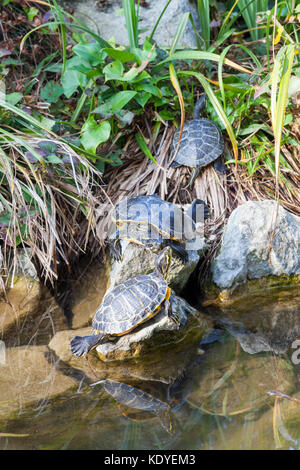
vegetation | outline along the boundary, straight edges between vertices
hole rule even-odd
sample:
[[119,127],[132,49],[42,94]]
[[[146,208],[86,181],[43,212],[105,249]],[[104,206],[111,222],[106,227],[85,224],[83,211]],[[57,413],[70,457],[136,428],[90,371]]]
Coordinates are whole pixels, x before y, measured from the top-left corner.
[[[268,2],[264,0],[240,0],[224,2],[224,11],[220,11],[214,1],[198,0],[197,5],[202,34],[200,38],[191,15],[185,14],[180,20],[170,49],[154,42],[154,34],[171,0],[166,1],[154,28],[141,44],[139,26],[139,1],[123,0],[123,12],[126,21],[129,47],[115,44],[113,40],[107,41],[81,23],[54,0],[48,2],[3,0],[1,9],[3,29],[0,47],[2,88],[0,115],[0,205],[1,250],[14,257],[17,246],[30,246],[42,268],[44,277],[57,278],[57,263],[69,264],[84,251],[99,253],[106,244],[102,229],[104,215],[99,210],[99,202],[114,203],[120,195],[159,191],[162,197],[187,203],[194,196],[184,189],[188,175],[185,170],[168,170],[172,159],[168,154],[174,127],[190,116],[195,100],[204,90],[208,97],[206,114],[218,123],[227,136],[226,157],[229,171],[227,179],[211,180],[210,168],[200,175],[194,189],[195,195],[206,197],[212,208],[211,234],[218,233],[228,214],[239,203],[248,199],[275,198],[291,211],[299,215],[299,124],[296,120],[296,92],[300,88],[299,43],[299,27],[300,9],[295,0]],[[189,20],[194,27],[197,49],[179,48],[180,38]],[[3,274],[7,276],[9,263],[4,266]]]

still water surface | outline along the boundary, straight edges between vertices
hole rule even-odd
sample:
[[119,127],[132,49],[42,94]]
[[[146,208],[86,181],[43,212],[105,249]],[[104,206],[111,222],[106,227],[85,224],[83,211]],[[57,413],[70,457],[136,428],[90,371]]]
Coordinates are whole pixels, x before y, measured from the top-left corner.
[[[4,413],[10,397],[1,396],[1,376],[0,381],[0,449],[107,449],[111,450],[158,449],[186,450],[209,449],[300,449],[300,403],[287,397],[294,397],[300,400],[300,367],[292,362],[297,357],[291,343],[300,335],[300,293],[293,288],[259,296],[218,311],[213,307],[207,309],[207,313],[215,317],[220,326],[198,346],[171,352],[157,352],[156,371],[149,374],[149,364],[143,368],[143,363],[124,363],[121,375],[119,366],[110,370],[106,367],[102,382],[94,387],[89,386],[97,380],[87,365],[88,374],[63,364],[55,358],[50,361],[51,367],[59,372],[62,377],[72,380],[72,385],[54,397],[47,397],[47,379],[40,385],[45,387],[45,396],[35,401],[29,406],[23,406],[22,399],[13,413]],[[282,399],[267,393],[275,390],[284,393],[288,396]],[[19,370],[16,366],[14,380],[17,388]],[[29,386],[26,394],[35,393]],[[0,367],[0,373],[4,374],[6,368]]]

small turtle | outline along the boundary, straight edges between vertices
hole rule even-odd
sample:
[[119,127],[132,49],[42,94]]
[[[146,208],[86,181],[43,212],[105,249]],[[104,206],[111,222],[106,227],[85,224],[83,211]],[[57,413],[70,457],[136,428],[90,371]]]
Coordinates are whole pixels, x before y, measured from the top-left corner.
[[[204,106],[206,95],[203,95],[195,105],[194,110],[193,119],[184,125],[179,148],[171,167],[175,168],[183,165],[194,168],[189,185],[191,187],[200,170],[200,168],[214,162],[214,166],[215,170],[222,174],[226,174],[226,166],[222,163],[221,155],[224,150],[224,142],[222,134],[218,126],[212,120],[205,118],[200,118],[200,114]],[[175,152],[177,147],[179,136],[180,128],[177,128],[174,134],[172,145],[172,151]]]
[[172,246],[173,254],[179,257],[184,263],[188,260],[187,252],[184,246],[186,241],[195,240],[197,236],[196,229],[196,223],[201,221],[201,215],[205,220],[209,215],[209,210],[203,200],[195,199],[185,213],[182,208],[175,204],[163,200],[156,194],[125,199],[117,204],[112,215],[112,220],[115,225],[111,227],[109,235],[110,243],[110,251],[113,258],[119,261],[122,260],[122,251],[121,240],[134,243],[145,246],[150,246],[155,249],[160,249],[166,246]]
[[178,324],[179,322],[176,314],[172,313],[169,300],[171,291],[166,281],[166,278],[172,255],[172,248],[166,247],[157,256],[155,262],[156,270],[148,275],[140,275],[132,277],[107,292],[104,297],[100,306],[97,310],[92,322],[92,335],[83,337],[75,336],[71,341],[70,345],[72,353],[78,356],[85,355],[99,344],[113,340],[117,337],[127,334],[142,324],[155,316],[163,307],[166,314]]

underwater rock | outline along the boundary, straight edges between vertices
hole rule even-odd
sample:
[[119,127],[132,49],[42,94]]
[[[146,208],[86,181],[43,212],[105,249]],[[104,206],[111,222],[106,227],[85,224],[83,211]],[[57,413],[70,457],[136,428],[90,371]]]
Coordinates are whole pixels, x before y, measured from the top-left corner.
[[[272,201],[267,200],[260,202],[249,201],[235,209],[229,217],[223,238],[221,249],[211,266],[211,278],[215,286],[221,290],[232,290],[249,280],[253,280],[273,276],[292,276],[300,274],[300,218],[290,213]],[[281,282],[279,278],[278,285]]]
[[[127,247],[123,250],[123,258],[122,262],[111,260],[110,284],[110,288],[115,286],[135,275],[148,274],[155,270],[155,261],[157,253],[152,252],[149,248],[121,241],[121,244]],[[198,264],[199,258],[198,252],[194,250],[188,250],[188,261],[184,264],[173,255],[167,278],[168,284],[178,295],[182,290],[188,281],[190,276],[193,272]],[[205,245],[203,241],[203,249]]]
[[[34,338],[34,342],[48,342],[53,332],[66,328],[67,324],[66,320],[62,311],[49,291],[40,281],[35,268],[31,260],[32,255],[30,249],[21,249],[17,255],[17,262],[14,277],[10,279],[10,282],[5,295],[3,291],[0,295],[0,339],[4,340],[7,346],[13,346],[17,344],[26,344]],[[32,321],[37,318],[38,320]]]
[[232,335],[236,337],[244,350],[250,354],[254,354],[264,351],[270,351],[276,354],[285,353],[292,344],[300,335],[300,286],[296,286],[289,288],[275,288],[263,291],[232,300],[226,303],[221,303],[217,306],[207,306],[207,311],[215,320],[218,324],[223,326]]
[[61,394],[72,387],[76,387],[77,383],[75,379],[66,376],[57,369],[54,357],[51,358],[47,346],[20,346],[22,347],[10,348],[6,348],[4,360],[0,362],[0,401],[1,405],[0,410],[0,416],[8,417],[15,413],[19,413],[31,404],[37,403],[43,400],[40,404],[41,408],[47,403],[47,399]]
[[[125,18],[120,12],[122,6],[122,2],[116,0],[106,1],[100,10],[98,0],[85,0],[70,3],[74,9],[74,16],[80,20],[104,39],[108,41],[113,37],[117,44],[125,46],[129,44],[128,33],[125,26]],[[172,0],[165,12],[154,35],[154,40],[161,46],[171,46],[179,22],[185,12],[190,12],[192,16],[198,32],[200,28],[196,7],[194,3],[188,0]],[[140,5],[139,16],[140,16],[139,27],[142,30],[140,34],[140,42],[143,43],[146,37],[149,36],[164,6],[164,2],[160,0],[150,0],[148,9]],[[183,47],[196,47],[197,45],[192,25],[189,21],[186,26],[185,30],[180,39],[179,45]]]
[[194,369],[194,375],[193,380],[194,390],[188,397],[190,406],[203,407],[203,411],[214,415],[235,416],[255,413],[274,402],[272,398],[268,395],[268,391],[275,390],[288,394],[292,393],[295,388],[296,378],[292,364],[288,359],[281,357],[273,357],[269,354],[249,355],[240,348],[238,343],[230,338],[216,343],[213,347],[208,349],[199,364],[198,369]]
[[[168,348],[175,348],[178,343],[182,348],[187,341],[190,347],[194,344],[199,344],[203,336],[212,326],[212,321],[187,303],[184,299],[177,297],[173,291],[170,300],[172,309],[179,317],[181,324],[179,329],[173,320],[167,317],[163,311],[158,314],[152,319],[148,321],[128,334],[118,337],[113,341],[98,345],[96,349],[99,357],[102,361],[116,361],[144,356],[153,351],[157,350],[160,354]],[[76,335],[82,336],[91,334],[91,328],[85,328],[78,330],[70,330],[59,332],[53,337],[49,344],[49,348],[53,350],[60,359],[73,365],[85,362],[85,358],[78,358],[72,355],[70,349],[70,340]]]

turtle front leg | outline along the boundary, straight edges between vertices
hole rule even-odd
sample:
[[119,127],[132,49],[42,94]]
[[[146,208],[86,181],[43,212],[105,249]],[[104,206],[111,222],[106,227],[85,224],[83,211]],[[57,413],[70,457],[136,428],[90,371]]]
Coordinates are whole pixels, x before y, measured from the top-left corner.
[[79,337],[81,336],[76,336],[72,339],[70,343],[70,347],[72,354],[73,354],[79,357],[83,355],[86,356],[90,350],[96,347],[101,342],[105,340],[105,336],[103,333],[99,333],[101,334]]
[[177,326],[178,328],[178,330],[181,325],[180,319],[178,315],[178,314],[173,312],[169,300],[166,299],[164,305],[165,313]]
[[121,262],[123,258],[121,242],[120,243],[120,239],[116,239],[111,241],[109,249],[110,249],[110,253],[113,259],[114,259],[117,261]]

